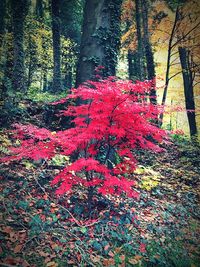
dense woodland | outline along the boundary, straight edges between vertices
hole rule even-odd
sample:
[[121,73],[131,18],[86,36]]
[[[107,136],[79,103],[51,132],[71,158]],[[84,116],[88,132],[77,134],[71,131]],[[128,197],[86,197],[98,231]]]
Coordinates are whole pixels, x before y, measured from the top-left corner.
[[196,267],[200,266],[200,208],[199,204],[200,188],[200,2],[196,0],[0,0],[0,152],[1,204],[0,227],[0,266],[41,267],[89,266]]

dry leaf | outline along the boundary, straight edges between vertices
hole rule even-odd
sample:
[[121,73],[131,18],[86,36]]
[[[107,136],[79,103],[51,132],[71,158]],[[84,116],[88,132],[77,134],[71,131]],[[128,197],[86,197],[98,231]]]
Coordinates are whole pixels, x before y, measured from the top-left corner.
[[103,262],[103,266],[110,267],[110,266],[115,264],[115,263],[114,259],[104,259]]
[[42,251],[39,251],[38,254],[43,257],[46,257],[50,254]]
[[139,261],[134,258],[130,258],[132,259],[128,259],[128,261],[129,263],[134,265],[138,263],[138,262]]
[[7,226],[2,228],[2,232],[10,234],[11,233],[13,229],[11,227]]
[[58,265],[56,262],[52,261],[50,262],[49,262],[45,265],[48,267],[57,267]]
[[115,254],[111,251],[110,250],[108,254],[110,257],[114,257]]
[[100,263],[100,256],[96,256],[90,255],[90,258],[93,263]]
[[18,253],[22,250],[23,246],[23,245],[20,244],[16,246],[13,251],[15,252],[13,253]]
[[[51,258],[50,257],[46,257],[44,261],[46,262],[44,263],[47,263],[51,261]],[[49,254],[48,253],[48,255],[49,255]]]
[[115,247],[115,252],[118,253],[122,250],[120,249],[122,248],[118,247],[116,249]]
[[22,266],[23,267],[30,267],[30,264],[25,260],[23,260],[22,264],[21,262]]
[[104,249],[105,250],[109,250],[107,249],[111,246],[109,244],[105,246]]
[[121,255],[120,258],[122,261],[125,261],[125,255]]
[[140,255],[136,255],[135,254],[134,259],[138,261],[142,259],[142,256]]

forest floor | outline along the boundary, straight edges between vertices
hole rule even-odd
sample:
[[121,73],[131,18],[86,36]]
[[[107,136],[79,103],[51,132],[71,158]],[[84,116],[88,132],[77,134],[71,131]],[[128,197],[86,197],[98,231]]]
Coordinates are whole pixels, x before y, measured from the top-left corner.
[[[1,185],[1,196],[0,239],[1,243],[0,252],[0,266],[44,267],[87,266],[117,266],[121,267],[138,266],[196,267],[200,266],[200,208],[199,204],[200,192],[200,150],[198,146],[193,146],[188,140],[173,140],[163,153],[158,153],[139,151],[135,152],[138,162],[138,166],[133,177],[137,182],[136,189],[141,193],[138,200],[129,199],[124,196],[111,198],[106,200],[97,196],[92,214],[88,215],[85,203],[85,192],[78,190],[72,195],[68,195],[59,199],[55,195],[55,189],[50,186],[50,181],[62,167],[62,163],[56,160],[49,162],[33,162],[26,160],[11,165],[3,164],[0,171]],[[6,133],[2,142],[6,142]]]

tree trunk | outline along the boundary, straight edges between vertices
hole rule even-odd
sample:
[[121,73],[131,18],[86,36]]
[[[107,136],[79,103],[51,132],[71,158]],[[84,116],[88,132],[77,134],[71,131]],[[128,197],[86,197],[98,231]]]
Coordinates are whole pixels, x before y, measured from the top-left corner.
[[24,53],[24,21],[28,11],[28,0],[17,0],[19,1],[12,0],[11,2],[13,21],[13,26],[14,48],[14,61],[13,74],[12,83],[14,91],[17,92],[25,93],[26,91],[26,79],[24,61],[25,58]]
[[52,15],[52,24],[53,44],[53,58],[54,62],[53,73],[53,81],[52,92],[54,93],[58,93],[62,91],[61,72],[61,53],[60,34],[60,0],[53,0],[51,1]]
[[0,47],[2,46],[5,32],[5,23],[6,7],[6,0],[1,0],[0,3]]
[[73,77],[72,76],[72,71],[70,70],[69,69],[67,65],[66,69],[65,82],[64,80],[65,84],[65,88],[67,88],[68,92],[72,87],[73,78],[72,80]]
[[44,16],[44,15],[43,0],[36,0],[36,7],[35,12],[37,17],[39,21],[42,21]]
[[[164,106],[166,102],[168,86],[169,84],[170,79],[169,75],[170,71],[171,64],[170,66],[171,56],[172,48],[173,48],[172,44],[176,28],[179,17],[179,7],[177,7],[176,10],[175,18],[172,30],[169,41],[168,48],[167,65],[165,79],[165,84],[163,94],[162,101],[161,105]],[[159,121],[159,125],[161,128],[163,121],[164,112],[163,112],[160,114]]]
[[152,88],[150,94],[150,102],[155,105],[157,105],[157,97],[155,87],[155,76],[156,78],[155,70],[155,66],[154,61],[152,48],[150,40],[148,24],[148,4],[146,0],[141,0],[142,12],[143,25],[144,43],[145,52],[146,56],[147,72],[148,76],[148,80],[152,80]]
[[45,92],[48,91],[48,81],[47,74],[47,70],[45,70],[43,74],[43,90],[41,91]]
[[137,51],[134,51],[134,52],[130,50],[128,50],[128,65],[129,79],[135,82],[137,79],[138,81],[139,73],[139,67],[137,63],[138,63],[138,59],[137,61],[138,55]]
[[84,82],[89,79],[93,79],[96,66],[103,65],[104,69],[103,73],[104,77],[110,76],[114,76],[116,73],[116,67],[118,51],[120,43],[120,12],[122,0],[86,0],[84,11],[83,30],[81,42],[80,54],[77,69],[76,86]]
[[136,16],[135,14],[136,23],[137,41],[137,52],[138,56],[137,57],[138,71],[138,75],[137,79],[142,80],[144,79],[144,63],[143,58],[144,60],[143,43],[141,29],[142,28],[141,21],[142,23],[141,16],[141,1],[139,0],[135,0]]
[[182,73],[184,86],[185,104],[186,105],[188,121],[189,125],[191,139],[192,138],[197,134],[196,120],[195,115],[195,106],[194,97],[193,82],[191,70],[189,64],[189,51],[184,47],[179,47],[178,49],[179,53],[180,61],[182,69]]

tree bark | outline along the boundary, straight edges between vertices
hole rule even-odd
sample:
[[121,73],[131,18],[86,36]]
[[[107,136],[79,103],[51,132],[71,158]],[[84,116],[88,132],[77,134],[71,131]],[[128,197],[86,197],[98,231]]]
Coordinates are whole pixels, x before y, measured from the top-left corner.
[[137,61],[138,55],[137,51],[134,51],[134,52],[130,50],[128,50],[128,65],[129,79],[135,82],[137,79],[138,81],[139,73],[139,67],[137,63],[138,63],[138,59]]
[[143,27],[143,31],[144,37],[143,36],[144,41],[144,45],[146,57],[147,71],[148,76],[148,80],[152,80],[152,88],[150,94],[150,101],[153,105],[157,105],[157,97],[155,87],[155,77],[156,77],[154,60],[153,55],[152,46],[150,40],[148,22],[148,4],[146,0],[141,0],[142,12]]
[[0,47],[1,47],[3,43],[3,39],[4,39],[3,37],[5,33],[5,23],[6,7],[6,0],[1,0],[0,3]]
[[187,113],[188,120],[190,132],[191,139],[192,138],[197,134],[197,130],[195,114],[195,106],[194,97],[193,82],[191,70],[189,64],[189,59],[190,61],[189,55],[189,51],[184,47],[179,47],[178,49],[179,53],[180,61],[182,69],[182,72],[184,87],[185,102]]
[[110,76],[114,76],[116,73],[116,66],[119,46],[120,44],[120,12],[122,0],[86,0],[84,11],[83,30],[81,41],[80,54],[77,68],[76,85],[77,86],[89,79],[93,79],[96,66],[103,65],[104,69],[103,73],[104,77]]
[[47,70],[45,70],[43,74],[43,87],[42,91],[45,92],[48,90],[48,81],[47,74]]
[[13,27],[14,49],[14,61],[13,74],[12,83],[14,91],[17,92],[25,93],[26,91],[26,79],[24,62],[25,58],[24,51],[24,23],[28,10],[28,0],[22,0],[14,1],[16,0],[11,0],[12,13],[13,23]]
[[141,22],[142,24],[141,15],[141,1],[139,0],[135,0],[136,16],[135,14],[136,23],[137,41],[137,57],[138,71],[138,75],[137,79],[142,80],[144,79],[144,65],[143,61],[144,57],[143,48],[142,31],[142,27]]
[[53,0],[51,1],[52,15],[52,24],[53,44],[53,58],[54,62],[53,73],[53,81],[52,92],[54,93],[58,93],[62,91],[61,72],[61,52],[60,33],[60,0]]
[[35,12],[37,17],[39,21],[42,21],[44,16],[44,15],[43,0],[36,0],[36,7]]

